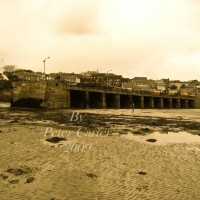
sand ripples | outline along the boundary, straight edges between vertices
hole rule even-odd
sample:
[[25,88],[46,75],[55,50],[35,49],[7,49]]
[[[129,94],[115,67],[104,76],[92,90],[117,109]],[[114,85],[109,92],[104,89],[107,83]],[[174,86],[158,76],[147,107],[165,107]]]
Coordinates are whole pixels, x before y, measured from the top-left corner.
[[[65,152],[65,146],[57,146],[45,145],[42,141],[45,128],[41,126],[21,125],[19,126],[16,121],[10,128],[6,126],[0,134],[0,156],[1,160],[0,167],[0,199],[6,200],[15,199],[34,199],[45,200],[49,199],[62,200],[133,200],[155,200],[160,199],[173,200],[198,200],[200,195],[200,172],[199,168],[200,164],[199,144],[173,144],[162,146],[151,145],[127,140],[117,136],[102,137],[90,137],[78,138],[72,135],[71,141],[82,143],[81,142],[92,144],[92,148],[88,151],[84,152]],[[9,167],[19,167],[25,164],[33,169],[30,174],[15,176],[6,172]],[[34,177],[33,183],[25,183],[28,177]]]

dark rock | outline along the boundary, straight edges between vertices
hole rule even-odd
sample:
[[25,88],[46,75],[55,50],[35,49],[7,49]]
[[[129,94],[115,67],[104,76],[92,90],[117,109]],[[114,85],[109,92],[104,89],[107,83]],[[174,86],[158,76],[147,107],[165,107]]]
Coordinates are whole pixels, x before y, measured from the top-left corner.
[[153,133],[154,131],[149,128],[142,128],[140,129],[142,132],[149,133]]
[[90,173],[86,173],[87,176],[91,178],[96,178],[98,177],[94,174]]
[[147,173],[148,172],[139,171],[138,174],[141,175],[146,175]]
[[34,181],[35,180],[34,177],[29,177],[26,181],[26,183],[30,183]]
[[19,179],[17,179],[9,181],[10,184],[18,184],[19,183]]
[[9,168],[6,172],[13,174],[16,176],[23,175],[24,174],[28,174],[32,172],[31,168],[27,167],[23,167],[19,168],[14,168],[16,169],[12,168]]
[[59,143],[61,141],[66,141],[66,139],[65,138],[57,137],[52,137],[45,140],[48,142],[55,143]]
[[145,140],[148,142],[152,142],[153,143],[157,141],[156,139],[149,139]]
[[139,130],[136,130],[131,133],[138,135],[142,135],[143,133],[143,132]]
[[9,176],[6,175],[2,173],[1,172],[0,177],[2,177],[3,180],[6,180]]

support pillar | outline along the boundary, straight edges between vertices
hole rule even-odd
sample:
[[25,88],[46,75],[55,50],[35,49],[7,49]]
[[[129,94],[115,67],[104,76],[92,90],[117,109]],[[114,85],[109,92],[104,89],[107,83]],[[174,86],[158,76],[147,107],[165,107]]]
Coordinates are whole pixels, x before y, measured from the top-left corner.
[[184,100],[186,101],[185,103],[185,107],[187,110],[189,106],[188,105],[188,99]]
[[120,109],[120,94],[116,94],[116,108],[119,109]]
[[172,109],[172,98],[169,98],[169,108]]
[[141,99],[140,106],[143,110],[144,106],[144,96],[141,96]]
[[102,93],[102,108],[105,109],[106,107],[106,94],[104,93]]
[[89,109],[90,108],[90,104],[89,91],[86,91],[86,108]]
[[155,98],[151,97],[151,108],[154,109],[154,99]]
[[181,108],[180,99],[177,99],[177,108],[180,109]]
[[164,107],[163,98],[160,98],[160,108],[163,109]]

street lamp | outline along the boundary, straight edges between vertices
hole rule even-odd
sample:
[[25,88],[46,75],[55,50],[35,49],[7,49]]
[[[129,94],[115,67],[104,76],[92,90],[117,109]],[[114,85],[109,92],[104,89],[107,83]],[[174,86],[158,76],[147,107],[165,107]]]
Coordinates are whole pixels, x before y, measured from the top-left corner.
[[51,57],[48,57],[43,60],[44,64],[44,78],[45,76],[45,64],[46,60],[50,58]]
[[107,73],[107,85],[108,83],[108,72],[109,72],[113,70],[108,70]]

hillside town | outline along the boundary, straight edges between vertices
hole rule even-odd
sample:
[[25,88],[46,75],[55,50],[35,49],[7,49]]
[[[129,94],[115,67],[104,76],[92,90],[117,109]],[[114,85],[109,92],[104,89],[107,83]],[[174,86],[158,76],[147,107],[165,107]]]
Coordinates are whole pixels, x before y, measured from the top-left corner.
[[21,69],[16,69],[15,66],[4,66],[4,71],[0,75],[0,90],[7,89],[12,86],[12,82],[19,81],[40,81],[44,80],[49,81],[59,81],[64,83],[70,86],[93,87],[103,87],[116,88],[138,92],[150,92],[156,94],[162,94],[188,96],[199,96],[200,92],[200,81],[196,80],[185,81],[175,80],[170,80],[169,78],[165,78],[158,80],[148,79],[148,77],[140,77],[126,78],[121,75],[118,75],[111,72],[111,70],[106,73],[103,73],[98,71],[89,71],[83,72],[79,74],[75,73],[68,73],[62,72],[45,74],[41,72],[35,72],[31,70]]

